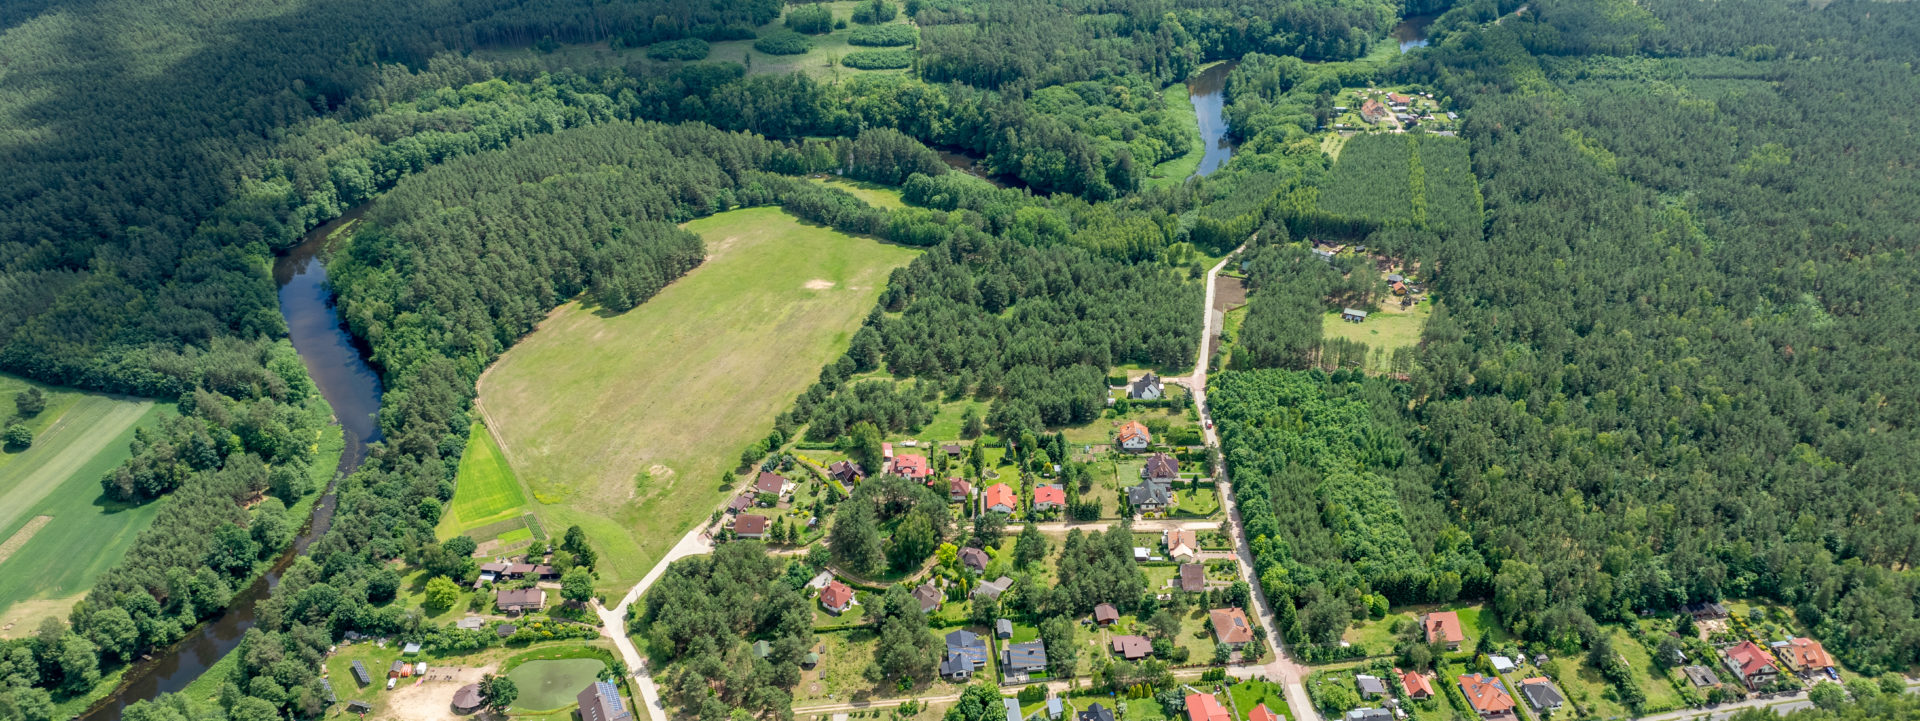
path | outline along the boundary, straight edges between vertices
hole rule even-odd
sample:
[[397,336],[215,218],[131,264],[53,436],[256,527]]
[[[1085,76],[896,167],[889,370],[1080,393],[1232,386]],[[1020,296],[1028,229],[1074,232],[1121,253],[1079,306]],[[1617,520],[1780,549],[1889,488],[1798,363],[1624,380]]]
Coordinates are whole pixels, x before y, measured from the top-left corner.
[[[1133,530],[1139,532],[1150,532],[1170,530],[1210,530],[1220,528],[1223,522],[1214,520],[1146,519],[1133,522]],[[1042,533],[1062,533],[1075,529],[1094,531],[1104,530],[1110,526],[1121,523],[1121,519],[1103,519],[1103,520],[1080,522],[1045,522],[1036,524]],[[1017,533],[1025,529],[1025,524],[1009,523],[1004,528],[1004,532]]]
[[[1811,708],[1812,704],[1804,692],[1797,692],[1787,698],[1753,699],[1739,702],[1722,704],[1711,709],[1689,708],[1642,717],[1639,721],[1681,721],[1685,720],[1708,721],[1725,721],[1737,712],[1752,708],[1767,708],[1782,716],[1797,710]],[[1920,693],[1920,681],[1908,679],[1906,693],[1912,694]]]
[[626,618],[629,605],[639,598],[643,592],[660,578],[672,562],[690,556],[710,553],[714,547],[705,532],[706,524],[702,523],[683,537],[613,609],[606,608],[596,599],[592,607],[602,622],[601,633],[615,643],[641,694],[643,703],[652,721],[670,721],[645,661],[626,632]]

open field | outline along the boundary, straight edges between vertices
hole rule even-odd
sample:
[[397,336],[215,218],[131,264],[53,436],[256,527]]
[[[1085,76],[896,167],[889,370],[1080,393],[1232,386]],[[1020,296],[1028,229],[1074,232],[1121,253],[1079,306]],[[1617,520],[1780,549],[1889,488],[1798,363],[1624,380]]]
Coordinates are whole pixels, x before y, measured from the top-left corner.
[[741,449],[769,431],[773,418],[816,378],[820,367],[840,354],[882,290],[889,271],[910,261],[916,251],[803,224],[775,207],[730,211],[685,225],[705,238],[709,255],[706,262],[633,311],[611,315],[572,302],[554,311],[538,330],[506,353],[480,381],[480,403],[512,469],[534,495],[536,513],[552,535],[575,523],[584,527],[601,551],[599,587],[622,590],[638,580],[688,530],[706,517],[722,500],[721,477],[737,463]]
[[520,694],[513,710],[535,712],[559,710],[575,703],[575,697],[581,690],[597,679],[600,671],[606,668],[606,663],[592,657],[554,660],[537,660],[520,665],[506,675],[515,682]]
[[[33,446],[22,452],[0,454],[0,542],[0,638],[30,634],[41,618],[62,617],[98,576],[117,562],[137,535],[151,523],[164,500],[134,507],[111,503],[102,497],[98,478],[132,455],[129,446],[136,428],[158,422],[173,412],[173,405],[42,387],[49,395],[47,409],[27,424],[37,432]],[[24,380],[0,375],[0,403],[11,416],[12,393],[27,386]]]
[[1367,370],[1382,373],[1391,371],[1389,363],[1392,351],[1404,347],[1411,347],[1418,343],[1425,324],[1432,311],[1432,300],[1422,300],[1403,312],[1399,307],[1397,299],[1386,300],[1382,311],[1371,313],[1363,323],[1350,323],[1342,320],[1340,311],[1328,313],[1322,323],[1323,339],[1345,339],[1367,344],[1369,348]]
[[474,423],[458,471],[455,494],[448,513],[441,520],[437,534],[443,538],[464,534],[473,536],[476,541],[500,540],[509,542],[509,536],[525,536],[530,541],[532,534],[523,521],[516,524],[526,510],[527,500],[520,484],[491,433],[483,424]]
[[907,207],[899,189],[884,185],[836,176],[828,175],[810,178],[815,183],[839,189],[848,193],[874,207],[889,210]]
[[1183,123],[1195,131],[1194,142],[1190,144],[1187,153],[1159,164],[1152,168],[1145,184],[1148,188],[1182,183],[1197,170],[1204,154],[1204,141],[1199,135],[1199,123],[1190,99],[1187,85],[1183,82],[1175,82],[1162,91],[1163,102],[1180,117]]

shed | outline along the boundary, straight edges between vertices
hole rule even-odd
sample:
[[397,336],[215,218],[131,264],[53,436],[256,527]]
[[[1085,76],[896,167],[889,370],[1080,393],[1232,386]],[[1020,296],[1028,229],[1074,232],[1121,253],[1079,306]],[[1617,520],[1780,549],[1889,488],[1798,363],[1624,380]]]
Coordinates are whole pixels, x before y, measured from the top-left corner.
[[452,702],[453,709],[458,713],[471,713],[478,710],[484,703],[480,690],[480,685],[476,683],[461,687],[456,693]]
[[405,643],[403,647],[403,655],[415,655],[421,652],[421,643]]
[[1013,634],[1013,626],[1010,619],[1002,618],[996,621],[996,637],[1004,639],[1010,639]]
[[1349,308],[1342,310],[1342,319],[1348,322],[1355,323],[1363,322],[1368,317],[1367,311]]
[[368,703],[364,701],[356,701],[348,701],[347,708],[349,712],[364,715],[371,712],[372,706]]

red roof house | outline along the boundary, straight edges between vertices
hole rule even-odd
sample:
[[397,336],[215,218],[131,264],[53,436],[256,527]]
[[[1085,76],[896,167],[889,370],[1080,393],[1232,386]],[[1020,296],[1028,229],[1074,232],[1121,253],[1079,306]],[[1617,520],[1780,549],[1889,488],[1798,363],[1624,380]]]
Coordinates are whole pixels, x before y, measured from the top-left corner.
[[1256,705],[1248,714],[1248,721],[1280,721],[1280,716],[1267,707],[1264,703]]
[[1408,697],[1413,699],[1420,700],[1431,698],[1434,692],[1431,683],[1424,674],[1414,671],[1400,672],[1396,669]]
[[893,472],[897,475],[916,480],[925,479],[929,474],[929,466],[926,456],[917,454],[902,454],[894,458],[893,465]]
[[823,606],[829,611],[835,614],[843,613],[850,607],[854,596],[853,590],[836,579],[828,584],[821,592],[820,599]]
[[1211,694],[1191,694],[1185,699],[1189,721],[1234,721],[1232,714]]
[[1151,434],[1145,426],[1137,421],[1130,421],[1120,427],[1116,434],[1116,441],[1124,450],[1133,451],[1143,451],[1151,444]]
[[1237,646],[1253,641],[1253,631],[1242,609],[1229,607],[1224,609],[1214,609],[1209,612],[1214,631],[1220,643]]
[[1421,620],[1429,643],[1445,643],[1450,650],[1457,650],[1461,642],[1465,640],[1463,628],[1457,613],[1450,611],[1428,613]]
[[768,518],[755,514],[744,514],[737,517],[734,524],[734,533],[743,538],[757,539],[763,536],[768,526]]
[[1006,484],[1000,483],[988,487],[985,492],[985,509],[992,511],[1011,513],[1017,506],[1017,498],[1014,491]]
[[1059,485],[1041,485],[1034,488],[1034,508],[1041,509],[1063,507],[1065,503],[1065,496],[1064,491]]
[[1491,719],[1512,717],[1514,713],[1514,701],[1497,678],[1473,674],[1459,676],[1458,680],[1463,694],[1468,702],[1481,717]]
[[1790,671],[1803,674],[1822,672],[1835,666],[1833,659],[1818,641],[1803,637],[1788,639],[1787,645],[1779,649]]
[[772,472],[762,471],[758,476],[755,486],[755,490],[760,493],[780,494],[784,492],[787,481],[784,477]]

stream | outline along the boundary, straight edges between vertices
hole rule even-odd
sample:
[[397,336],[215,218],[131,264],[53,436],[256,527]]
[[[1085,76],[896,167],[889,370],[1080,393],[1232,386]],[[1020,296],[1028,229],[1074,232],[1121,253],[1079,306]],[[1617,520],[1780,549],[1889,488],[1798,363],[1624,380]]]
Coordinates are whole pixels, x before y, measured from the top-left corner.
[[1227,62],[1210,66],[1188,82],[1189,97],[1195,111],[1204,148],[1203,156],[1192,177],[1206,176],[1224,166],[1231,157],[1234,146],[1224,114],[1224,90],[1227,78],[1238,62]]
[[[376,417],[382,392],[379,377],[368,365],[335,312],[323,262],[330,233],[362,216],[368,206],[363,205],[307,234],[301,243],[277,258],[273,270],[283,314],[293,344],[323,397],[329,402],[345,434],[345,446],[334,476],[336,480],[354,471],[366,457],[368,445],[381,437]],[[236,594],[223,614],[194,628],[186,638],[134,665],[110,695],[98,701],[81,717],[82,721],[119,721],[126,705],[181,690],[239,644],[245,632],[255,624],[256,605],[267,597],[291,562],[328,529],[336,500],[330,482],[292,547],[278,557],[268,572]]]

